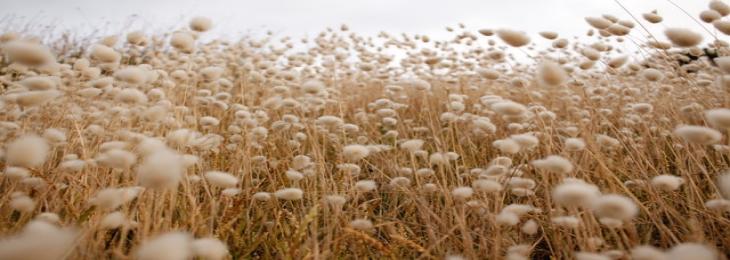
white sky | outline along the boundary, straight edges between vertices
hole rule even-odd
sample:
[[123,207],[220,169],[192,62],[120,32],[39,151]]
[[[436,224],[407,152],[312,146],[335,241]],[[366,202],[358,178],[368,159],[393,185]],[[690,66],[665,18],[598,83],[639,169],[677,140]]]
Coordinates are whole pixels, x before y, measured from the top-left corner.
[[[448,35],[444,28],[462,22],[470,29],[507,27],[528,32],[533,34],[546,29],[556,31],[565,36],[583,35],[589,27],[582,19],[586,16],[598,16],[605,13],[612,14],[624,19],[631,19],[614,0],[385,0],[238,0],[202,1],[192,0],[0,0],[0,17],[15,17],[12,23],[16,25],[32,20],[34,24],[52,24],[58,28],[75,32],[98,29],[105,34],[141,29],[152,32],[185,26],[190,17],[200,15],[212,18],[216,26],[208,35],[235,37],[245,34],[256,34],[271,30],[278,34],[296,37],[315,34],[328,26],[337,27],[343,23],[348,24],[352,31],[372,36],[382,30],[392,33],[426,34],[438,40]],[[673,1],[695,17],[707,7],[708,0],[619,0],[656,35],[661,35],[665,27],[687,27],[699,32],[703,31],[697,23],[668,1]],[[650,25],[640,18],[641,14],[656,9],[665,19],[664,24]],[[708,29],[714,32],[713,28],[705,24]],[[634,29],[635,34],[642,29]],[[0,23],[0,29],[6,23]]]

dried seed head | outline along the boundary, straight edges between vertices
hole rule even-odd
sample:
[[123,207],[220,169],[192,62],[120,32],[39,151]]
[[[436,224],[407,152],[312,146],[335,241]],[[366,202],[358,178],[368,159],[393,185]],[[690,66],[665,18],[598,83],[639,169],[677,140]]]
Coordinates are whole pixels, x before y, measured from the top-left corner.
[[197,16],[199,17],[195,17],[190,21],[189,26],[191,30],[199,32],[204,32],[210,30],[213,26],[212,20],[208,19],[210,18],[203,17]]
[[702,35],[688,29],[680,28],[670,28],[665,31],[665,36],[675,45],[679,47],[692,47],[697,45],[701,43],[703,39]]
[[221,188],[230,188],[234,187],[239,183],[239,179],[229,173],[217,171],[210,171],[205,173],[205,177],[206,181],[214,186]]
[[553,201],[557,204],[567,207],[589,207],[594,200],[598,198],[601,194],[597,186],[578,180],[571,180],[569,181],[565,181],[554,188],[552,194]]
[[630,199],[624,196],[616,194],[607,194],[609,195],[604,195],[593,201],[592,208],[596,215],[600,217],[611,218],[621,220],[630,220],[634,218],[639,212],[639,210],[635,203]]
[[221,260],[225,259],[228,255],[228,248],[226,244],[219,240],[215,238],[209,237],[211,238],[203,238],[194,240],[191,245],[191,249],[194,256],[198,257],[205,260]]
[[47,47],[36,43],[27,41],[16,40],[4,44],[2,49],[11,61],[28,66],[39,66],[49,64],[55,62],[55,57]]
[[7,164],[29,168],[41,166],[46,160],[50,148],[45,139],[42,138],[35,135],[26,135],[18,138],[11,142],[6,148],[5,159]]
[[452,196],[457,200],[461,200],[463,201],[471,197],[473,193],[473,189],[470,187],[456,187],[452,192]]
[[369,192],[374,190],[377,189],[377,185],[375,181],[369,180],[363,180],[356,182],[355,187],[355,189],[359,192]]
[[501,29],[496,32],[498,37],[502,40],[509,45],[513,47],[521,47],[526,45],[530,43],[530,38],[523,32],[516,31],[507,29]]
[[350,226],[355,229],[370,233],[374,231],[374,226],[372,222],[370,220],[366,219],[357,219],[350,222]]
[[546,61],[541,63],[538,69],[538,77],[540,78],[541,82],[550,86],[558,86],[565,82],[568,76],[565,70],[558,64],[550,61]]
[[674,131],[675,134],[681,137],[687,141],[693,143],[705,145],[709,145],[714,144],[718,142],[722,139],[722,134],[718,131],[714,129],[701,126],[686,125],[682,125],[677,127]]
[[150,240],[142,243],[136,253],[139,260],[164,260],[185,259],[189,259],[193,256],[190,245],[193,240],[190,234],[182,232],[171,232],[156,236]]
[[183,164],[180,155],[173,151],[168,149],[162,149],[147,156],[137,169],[137,179],[140,184],[145,187],[157,189],[176,188],[183,176],[184,172]]
[[563,157],[555,155],[551,155],[541,159],[532,161],[531,164],[537,168],[543,170],[554,173],[561,174],[565,174],[569,173],[573,170],[573,166],[571,162]]
[[347,160],[351,162],[355,162],[363,159],[369,155],[370,154],[370,150],[365,146],[356,144],[351,144],[353,145],[348,145],[343,148],[342,153],[343,157]]
[[666,175],[662,175],[656,176],[651,180],[651,185],[660,190],[665,191],[674,191],[680,188],[680,186],[684,183],[684,179],[680,177],[664,174]]
[[713,10],[717,12],[721,15],[723,16],[727,16],[730,12],[730,6],[725,3],[721,0],[711,0],[708,6],[711,10]]
[[702,244],[694,243],[681,243],[671,248],[667,253],[667,259],[675,260],[676,259],[684,259],[707,260],[712,260],[719,259],[716,251],[712,248],[708,246]]
[[283,189],[277,190],[274,194],[276,198],[284,200],[288,200],[292,201],[297,200],[301,200],[303,197],[303,192],[301,189],[297,188],[285,188]]

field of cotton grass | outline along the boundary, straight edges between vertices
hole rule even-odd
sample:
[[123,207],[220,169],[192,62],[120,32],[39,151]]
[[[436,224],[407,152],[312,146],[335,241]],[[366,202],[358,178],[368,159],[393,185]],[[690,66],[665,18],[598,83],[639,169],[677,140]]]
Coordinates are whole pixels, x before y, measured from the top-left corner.
[[[203,16],[191,19],[188,27],[160,35],[138,31],[81,40],[55,39],[27,32],[4,32],[0,38],[0,168],[0,259],[209,259],[577,259],[696,260],[727,259],[730,252],[730,47],[726,40],[730,32],[730,5],[714,0],[699,14],[693,14],[697,28],[664,27],[661,13],[599,15],[575,19],[586,24],[586,41],[549,31],[529,35],[516,28],[474,28],[461,24],[446,28],[453,38],[440,42],[424,35],[382,33],[372,37],[361,36],[342,25],[305,39],[270,35],[228,42],[206,34],[217,22]],[[713,38],[702,37],[701,31],[710,32]],[[622,49],[628,42],[634,50]]]

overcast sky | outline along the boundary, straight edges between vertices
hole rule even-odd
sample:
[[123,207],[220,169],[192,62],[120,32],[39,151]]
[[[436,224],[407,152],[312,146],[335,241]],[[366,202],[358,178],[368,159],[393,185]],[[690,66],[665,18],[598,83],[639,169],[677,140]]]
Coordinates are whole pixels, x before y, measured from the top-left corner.
[[[298,36],[313,35],[328,26],[336,27],[345,22],[354,31],[365,34],[374,34],[382,30],[392,33],[408,33],[427,34],[437,39],[446,35],[444,28],[462,22],[471,29],[508,27],[533,33],[544,30],[552,30],[568,36],[583,35],[589,26],[582,19],[586,16],[598,16],[605,13],[612,14],[624,19],[631,18],[614,0],[385,0],[258,0],[254,1],[238,0],[204,1],[190,0],[0,0],[0,17],[13,17],[15,24],[30,21],[37,24],[52,24],[59,28],[73,31],[102,29],[102,33],[112,33],[140,29],[153,31],[185,26],[190,17],[200,15],[212,18],[217,27],[209,34],[235,37],[246,33],[255,34],[271,30],[280,35]],[[666,19],[662,25],[650,25],[649,29],[660,35],[665,27],[685,27],[701,31],[697,23],[667,0],[619,0],[633,14],[640,18],[641,14],[656,9]],[[695,17],[707,7],[708,0],[671,0]],[[124,29],[129,24],[132,28]]]

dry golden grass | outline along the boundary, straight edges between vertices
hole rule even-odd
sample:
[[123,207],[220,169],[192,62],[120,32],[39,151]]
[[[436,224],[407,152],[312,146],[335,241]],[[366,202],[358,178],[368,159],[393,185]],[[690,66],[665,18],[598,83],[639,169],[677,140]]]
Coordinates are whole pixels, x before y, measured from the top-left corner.
[[[0,38],[3,55],[0,61],[2,168],[0,179],[0,259],[363,259],[726,259],[730,248],[730,142],[730,59],[730,50],[718,23],[730,10],[723,2],[713,1],[699,19],[718,28],[717,38],[705,43],[695,29],[662,28],[660,12],[648,11],[640,22],[608,15],[585,18],[592,31],[579,43],[555,32],[541,32],[542,40],[512,29],[448,28],[455,38],[438,42],[424,35],[391,36],[385,32],[372,39],[349,32],[349,28],[329,29],[310,40],[281,37],[202,42],[198,38],[212,27],[214,21],[200,17],[171,34],[148,35],[141,31],[89,40],[33,38],[32,33],[4,33]],[[671,43],[648,38],[642,30],[667,36]],[[404,57],[388,55],[393,48]]]

